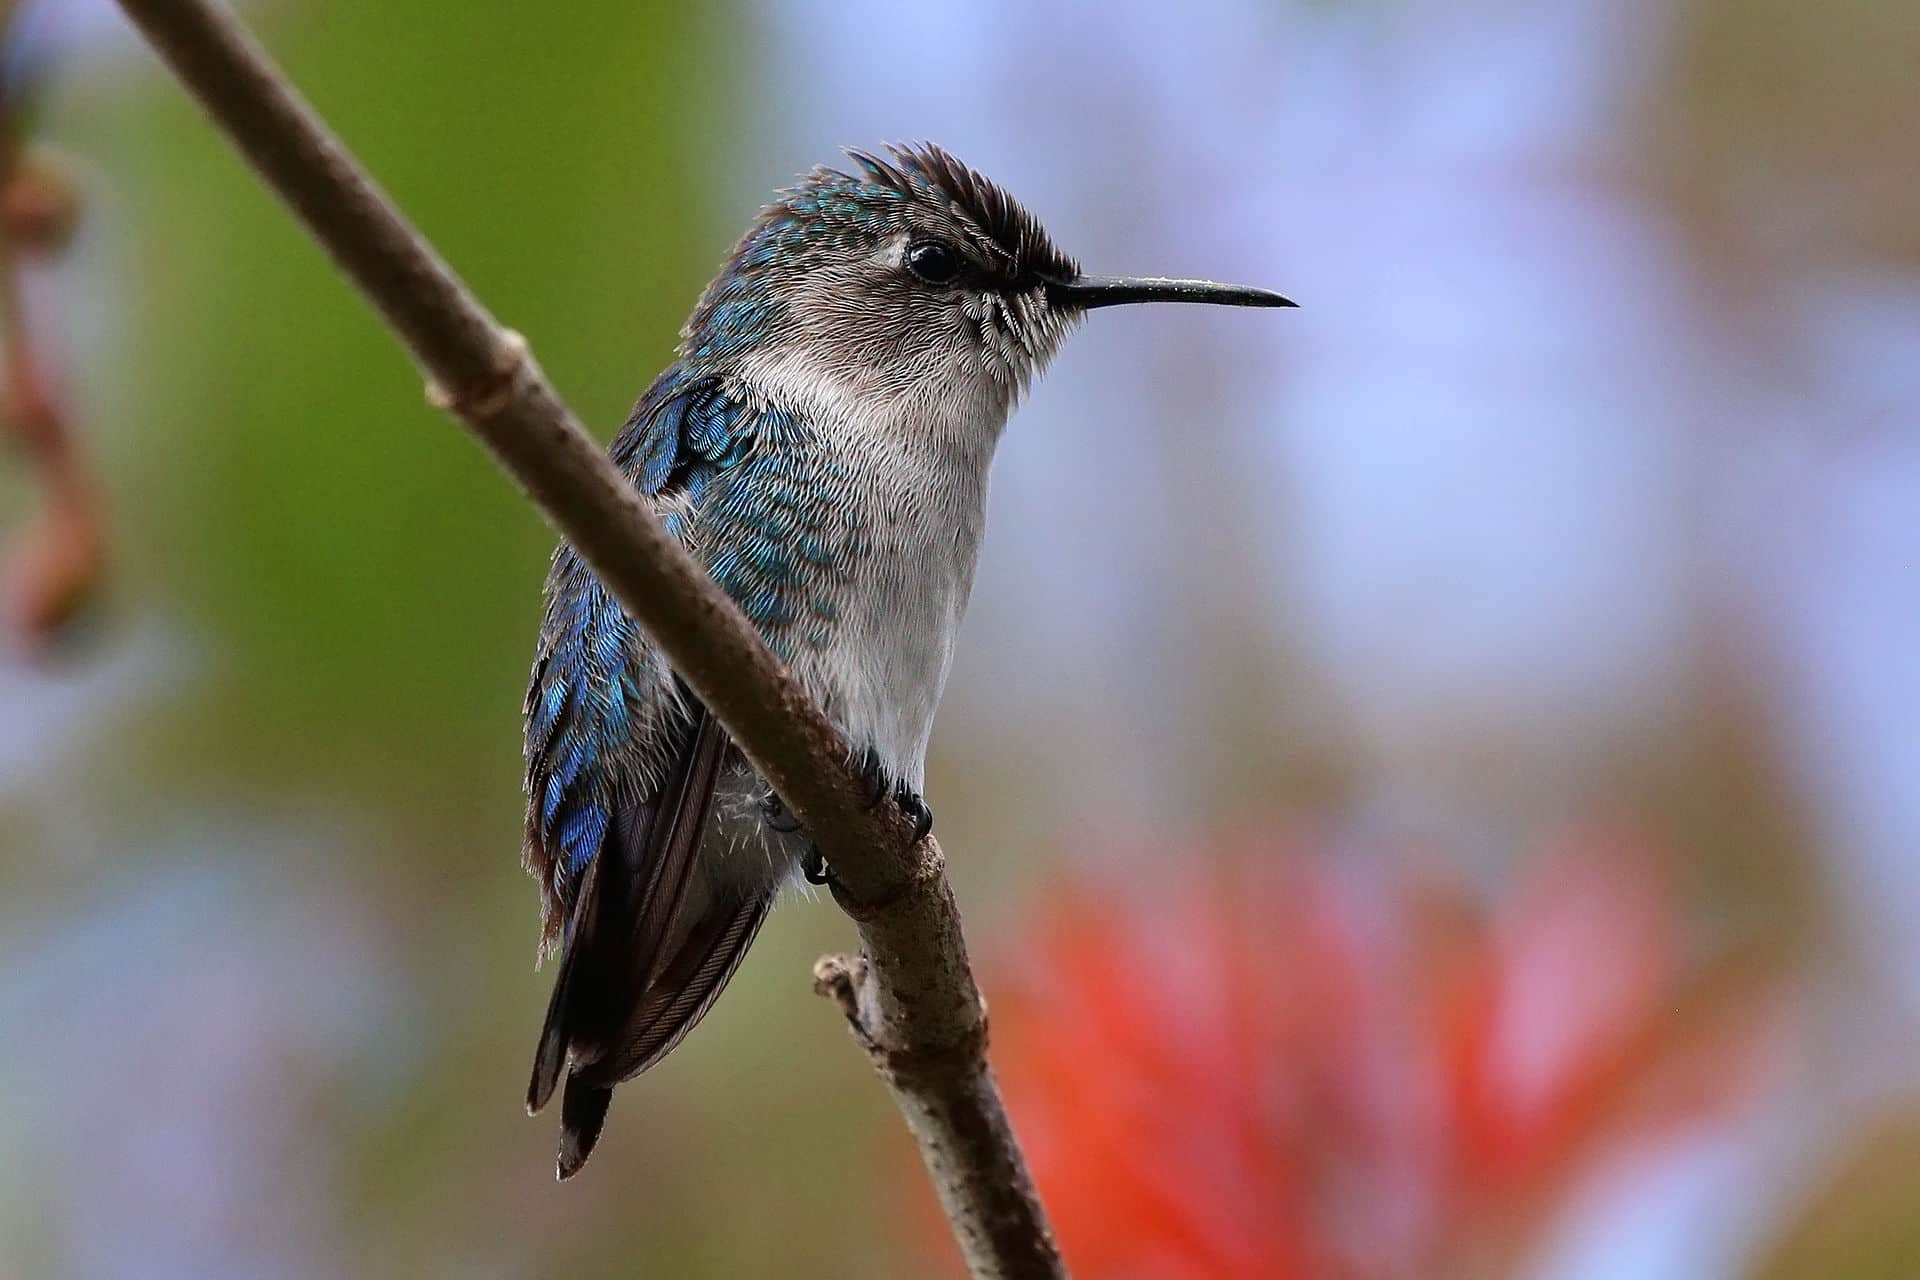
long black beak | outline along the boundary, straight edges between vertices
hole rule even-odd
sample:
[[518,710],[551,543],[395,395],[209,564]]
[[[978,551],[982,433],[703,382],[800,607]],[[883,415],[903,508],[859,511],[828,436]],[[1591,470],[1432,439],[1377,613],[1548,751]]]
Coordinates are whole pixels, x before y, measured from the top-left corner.
[[1114,305],[1155,302],[1170,302],[1261,307],[1294,307],[1298,304],[1275,292],[1257,288],[1219,284],[1205,280],[1080,275],[1068,280],[1047,280],[1045,285],[1049,302],[1056,306],[1086,310]]

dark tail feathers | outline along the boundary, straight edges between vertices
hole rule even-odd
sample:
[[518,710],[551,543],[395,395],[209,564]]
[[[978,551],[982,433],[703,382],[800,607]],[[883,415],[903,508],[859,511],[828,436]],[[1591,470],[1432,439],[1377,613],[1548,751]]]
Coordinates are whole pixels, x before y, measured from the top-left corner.
[[530,1113],[545,1107],[566,1071],[558,1175],[564,1180],[581,1169],[602,1131],[614,1086],[657,1063],[699,1022],[734,972],[771,906],[771,893],[747,900],[707,902],[698,919],[685,916],[715,786],[729,746],[725,731],[701,709],[688,725],[665,783],[649,801],[616,813],[612,829],[582,878],[526,1094]]

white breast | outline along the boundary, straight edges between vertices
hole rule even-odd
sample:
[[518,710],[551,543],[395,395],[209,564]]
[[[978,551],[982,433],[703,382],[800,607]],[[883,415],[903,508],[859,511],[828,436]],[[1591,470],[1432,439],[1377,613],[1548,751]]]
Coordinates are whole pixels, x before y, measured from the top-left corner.
[[969,598],[984,519],[985,475],[955,477],[951,460],[943,465],[905,452],[883,451],[863,459],[878,502],[870,516],[865,551],[855,569],[858,584],[843,601],[833,642],[800,670],[801,677],[823,700],[854,744],[875,750],[890,773],[919,789],[934,715],[950,668],[954,643]]
[[955,639],[968,602],[984,526],[988,468],[1009,408],[1005,388],[994,384],[904,396],[871,385],[860,387],[821,372],[818,364],[795,355],[773,358],[752,370],[753,384],[771,398],[799,406],[821,429],[821,447],[834,450],[858,493],[848,518],[862,522],[862,552],[851,561],[852,577],[829,646],[796,657],[795,672],[859,748],[873,748],[890,774],[920,789],[934,714],[950,668]]

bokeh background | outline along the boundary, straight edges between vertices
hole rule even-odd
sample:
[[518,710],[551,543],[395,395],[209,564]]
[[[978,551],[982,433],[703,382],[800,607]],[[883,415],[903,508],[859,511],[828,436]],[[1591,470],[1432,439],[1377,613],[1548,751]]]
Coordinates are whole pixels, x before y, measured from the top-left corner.
[[[988,550],[931,758],[930,792],[995,1015],[995,1058],[1082,1277],[1908,1277],[1920,1266],[1920,300],[1920,6],[1865,0],[1331,0],[1033,5],[1016,0],[685,5],[260,0],[244,12],[349,143],[605,434],[664,361],[696,291],[769,191],[843,146],[932,137],[1009,185],[1092,270],[1205,275],[1278,287],[1305,303],[1289,314],[1148,310],[1095,316],[1014,420],[996,465]],[[3,63],[9,121],[79,215],[66,242],[13,246],[8,411],[22,445],[0,460],[9,631],[0,658],[0,1277],[920,1276],[956,1267],[895,1117],[807,975],[851,931],[826,904],[786,905],[700,1032],[621,1100],[587,1176],[553,1184],[554,1122],[518,1105],[548,979],[534,971],[535,889],[519,869],[518,714],[550,534],[481,455],[423,404],[418,379],[371,317],[100,0],[32,0],[15,17]]]

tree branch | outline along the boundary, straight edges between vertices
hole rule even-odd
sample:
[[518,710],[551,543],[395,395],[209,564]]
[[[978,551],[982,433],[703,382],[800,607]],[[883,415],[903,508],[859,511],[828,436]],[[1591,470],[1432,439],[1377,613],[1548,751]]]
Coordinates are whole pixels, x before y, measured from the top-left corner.
[[364,172],[229,12],[208,0],[121,0],[122,6],[210,115],[387,320],[429,379],[429,398],[467,425],[655,641],[826,853],[862,939],[863,957],[822,961],[818,986],[836,998],[895,1098],[917,1141],[973,1276],[1058,1277],[1066,1273],[985,1059],[986,1021],[939,848],[931,838],[911,848],[911,824],[890,805],[868,812],[846,742],[732,604],[660,523],[551,387],[519,336],[501,327]]

